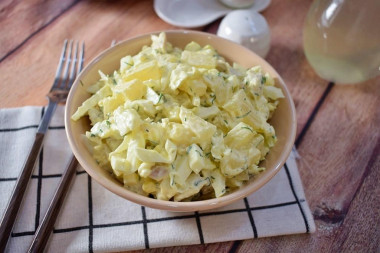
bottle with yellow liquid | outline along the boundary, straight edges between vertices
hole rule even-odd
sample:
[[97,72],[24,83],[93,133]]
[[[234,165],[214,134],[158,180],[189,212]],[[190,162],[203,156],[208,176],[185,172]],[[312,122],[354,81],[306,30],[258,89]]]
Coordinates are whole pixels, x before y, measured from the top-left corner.
[[311,65],[319,76],[329,81],[345,84],[351,84],[363,82],[373,77],[380,75],[380,0],[315,0],[311,6],[306,19],[303,32],[303,39],[305,55]]

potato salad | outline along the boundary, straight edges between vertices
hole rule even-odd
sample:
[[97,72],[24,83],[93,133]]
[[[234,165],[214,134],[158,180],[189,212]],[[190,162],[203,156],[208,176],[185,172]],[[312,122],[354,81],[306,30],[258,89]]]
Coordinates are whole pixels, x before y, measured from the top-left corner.
[[162,200],[179,201],[190,201],[220,197],[242,186],[247,181],[264,170],[259,164],[275,144],[277,139],[274,128],[268,122],[278,103],[278,99],[284,97],[280,88],[275,87],[275,80],[258,66],[246,69],[236,63],[230,64],[210,45],[202,46],[193,41],[182,49],[175,47],[167,41],[165,33],[151,36],[152,43],[143,47],[138,54],[125,56],[120,61],[120,68],[108,76],[99,71],[100,80],[88,86],[87,91],[92,94],[77,110],[72,116],[72,120],[76,121],[85,116],[89,118],[92,127],[85,134],[87,145],[97,163],[102,167],[110,171],[126,188],[139,194]]

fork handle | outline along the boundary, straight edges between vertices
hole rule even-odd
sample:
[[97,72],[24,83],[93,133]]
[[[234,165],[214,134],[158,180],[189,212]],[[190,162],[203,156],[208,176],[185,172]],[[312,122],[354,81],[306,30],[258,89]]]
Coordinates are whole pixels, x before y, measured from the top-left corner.
[[54,225],[60,211],[63,203],[73,181],[78,163],[77,159],[73,155],[71,161],[68,166],[64,172],[57,189],[50,203],[47,211],[43,219],[36,232],[33,240],[28,252],[34,253],[43,252],[47,244],[52,231],[53,231]]
[[37,160],[37,158],[42,146],[45,134],[41,133],[36,133],[35,139],[32,147],[28,157],[24,165],[20,175],[17,180],[11,196],[1,222],[0,229],[0,252],[4,252],[9,238],[13,228],[17,215],[19,209],[21,205],[23,197],[26,191],[29,180],[31,176]]

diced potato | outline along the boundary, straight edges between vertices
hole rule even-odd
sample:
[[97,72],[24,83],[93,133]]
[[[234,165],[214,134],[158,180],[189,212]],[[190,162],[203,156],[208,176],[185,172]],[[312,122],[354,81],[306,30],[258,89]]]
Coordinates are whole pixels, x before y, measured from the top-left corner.
[[196,96],[197,97],[202,96],[206,93],[207,87],[205,83],[201,80],[193,79],[188,79],[190,80],[185,80],[181,86],[178,88],[183,91],[184,91],[190,95],[192,96]]
[[120,108],[121,109],[117,109],[114,113],[114,117],[115,127],[119,132],[121,136],[123,136],[127,133],[137,128],[142,124],[142,120],[140,118],[139,114],[133,109],[126,109],[124,110]]
[[197,43],[193,41],[189,43],[185,46],[184,50],[188,51],[192,51],[193,52],[201,50],[201,46]]
[[192,51],[194,52],[184,50],[182,53],[181,60],[184,61],[190,65],[193,66],[200,68],[212,69],[216,67],[216,58],[211,55],[210,55],[205,52],[201,51]]
[[124,174],[125,175],[132,173],[131,170],[131,165],[126,159],[124,155],[124,157],[120,156],[112,155],[111,157],[110,155],[110,160],[111,166],[117,176]]
[[209,170],[215,168],[215,164],[212,163],[205,155],[203,151],[198,145],[194,144],[192,144],[192,145],[188,147],[189,163],[190,168],[198,175],[201,170]]
[[140,99],[145,95],[147,87],[139,80],[135,79],[134,80],[122,83],[118,85],[114,88],[114,92],[123,94],[127,99],[132,100]]
[[101,100],[99,104],[103,107],[103,117],[108,118],[112,115],[113,111],[115,111],[119,106],[124,104],[124,100],[122,95],[120,94],[114,94],[113,96],[104,98],[105,99]]
[[156,50],[161,53],[166,53],[171,51],[172,49],[172,48],[171,44],[167,42],[166,35],[165,33],[161,33],[157,36],[153,35],[151,36],[152,44],[152,49]]
[[226,190],[225,177],[221,174],[219,169],[215,169],[211,171],[203,171],[203,176],[209,179],[214,190],[215,194],[216,197],[220,197],[226,193]]
[[133,174],[124,175],[123,177],[124,185],[126,185],[133,186],[138,184],[139,183],[139,179],[137,174],[131,173]]
[[159,189],[158,185],[156,184],[158,183],[150,179],[145,179],[147,180],[143,183],[142,188],[145,192],[150,193],[157,192]]
[[203,79],[207,85],[213,92],[213,101],[214,103],[222,105],[229,101],[229,100],[233,93],[233,83],[229,82],[226,81],[226,74],[219,71],[215,69],[210,69],[212,70],[208,70],[203,76]]
[[195,113],[195,114],[203,119],[208,119],[213,117],[217,115],[220,111],[218,107],[214,105],[213,105],[209,107],[203,107],[201,106],[196,108]]
[[264,96],[270,98],[270,99],[275,100],[279,98],[284,98],[284,96],[281,89],[273,86],[264,86],[263,88],[263,92]]
[[204,149],[206,147],[209,142],[210,144],[211,138],[216,131],[216,126],[210,123],[195,115],[194,113],[187,109],[183,107],[181,107],[180,112],[180,117],[183,125],[191,130],[198,137],[198,141]]
[[184,199],[192,196],[197,193],[201,190],[203,186],[207,185],[210,181],[207,179],[201,177],[197,174],[194,174],[194,173],[190,175],[186,181],[185,185],[186,185],[185,189],[180,193],[176,194],[174,197],[174,201],[180,201]]
[[186,147],[193,143],[194,143],[195,139],[196,138],[194,133],[183,125],[179,123],[171,123],[169,126],[169,138],[177,145],[186,146]]
[[193,79],[197,78],[200,74],[198,70],[194,67],[182,64],[178,64],[175,69],[172,70],[170,77],[170,81],[169,86],[171,90],[175,90],[179,88],[184,82],[185,80],[189,79]]
[[122,58],[121,57],[120,64],[120,72],[123,73],[124,73],[134,65],[133,58],[129,55],[127,56],[126,56]]
[[93,107],[88,110],[88,114],[92,125],[94,125],[94,124],[104,120],[104,115],[102,111],[96,107]]
[[155,105],[160,101],[160,95],[155,92],[152,88],[148,87],[146,93],[145,98],[150,101]]
[[223,133],[220,132],[219,134],[214,134],[212,137],[212,144],[211,153],[214,158],[219,160],[222,159],[223,154],[225,150],[225,146],[224,142]]
[[164,200],[168,200],[172,198],[177,192],[177,190],[171,187],[170,184],[170,179],[171,178],[167,177],[165,179],[161,181],[160,186],[160,190],[157,194],[157,199]]
[[75,121],[76,121],[85,115],[86,115],[89,109],[95,107],[99,102],[101,100],[105,97],[112,95],[112,91],[111,90],[108,86],[105,86],[102,88],[84,102],[83,103],[72,116],[71,119]]
[[187,155],[178,155],[176,159],[172,165],[171,164],[171,169],[169,174],[170,178],[170,184],[172,188],[181,187],[185,187],[187,178],[191,174],[192,170],[189,166],[189,160]]
[[157,61],[150,61],[148,62],[142,63],[131,68],[127,70],[124,76],[123,75],[123,80],[126,82],[133,80],[136,80],[143,81],[151,79],[155,80],[159,80],[161,77],[161,75],[159,67],[157,63]]
[[235,149],[245,149],[250,146],[253,138],[256,133],[252,128],[252,127],[242,122],[238,123],[234,128],[229,131],[227,135],[224,139],[224,143],[228,146]]
[[136,133],[132,133],[133,135],[130,140],[127,152],[127,160],[131,165],[131,169],[133,172],[137,171],[142,162],[137,156],[136,153],[136,149],[143,148],[145,147],[145,139],[144,139],[142,134],[138,132]]
[[112,125],[111,124],[109,120],[105,120],[95,124],[91,129],[91,134],[101,137],[102,139],[111,137],[112,136],[118,138],[120,137],[119,133],[116,128]]
[[177,146],[172,142],[168,139],[167,138],[165,145],[165,149],[167,153],[167,156],[169,163],[172,163],[174,160],[177,154]]
[[243,171],[247,169],[248,163],[247,165],[248,159],[247,152],[244,152],[233,149],[226,149],[220,163],[220,168],[222,173],[225,177],[230,178],[239,174]]
[[249,174],[253,175],[257,175],[266,170],[265,169],[264,167],[260,167],[257,165],[251,165],[248,169]]
[[136,148],[136,154],[138,158],[139,159],[143,162],[150,163],[168,163],[168,159],[165,157],[160,153],[155,150],[151,150],[140,148]]

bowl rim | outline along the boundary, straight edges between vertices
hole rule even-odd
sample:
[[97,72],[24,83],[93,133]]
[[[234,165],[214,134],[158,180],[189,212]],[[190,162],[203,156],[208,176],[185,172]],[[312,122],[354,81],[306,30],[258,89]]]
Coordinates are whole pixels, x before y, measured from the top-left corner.
[[[142,34],[125,40],[118,43],[113,47],[108,48],[104,50],[94,58],[90,62],[80,73],[75,80],[68,96],[66,103],[64,119],[65,123],[65,129],[68,141],[72,151],[77,160],[87,173],[101,185],[107,189],[125,199],[144,206],[162,210],[179,212],[198,211],[202,211],[216,208],[224,206],[246,197],[259,189],[267,183],[279,172],[289,156],[294,144],[296,133],[296,112],[293,100],[289,91],[285,83],[282,78],[274,68],[264,59],[248,49],[236,43],[213,34],[199,31],[179,30],[161,30]],[[99,61],[111,52],[117,50],[118,46],[127,43],[142,39],[148,36],[160,34],[162,32],[169,34],[196,34],[202,36],[206,36],[210,39],[222,40],[244,49],[255,55],[266,65],[265,68],[269,67],[279,81],[282,89],[290,107],[291,121],[291,132],[288,141],[285,143],[284,148],[277,159],[276,165],[257,183],[245,186],[222,197],[204,200],[188,202],[179,202],[160,200],[147,197],[133,192],[125,188],[112,183],[105,177],[99,174],[94,170],[89,165],[82,156],[78,147],[75,143],[71,123],[71,115],[68,115],[67,105],[69,105],[73,99],[75,92],[79,85],[82,76],[89,72],[93,65]]]

